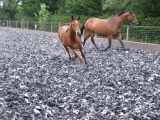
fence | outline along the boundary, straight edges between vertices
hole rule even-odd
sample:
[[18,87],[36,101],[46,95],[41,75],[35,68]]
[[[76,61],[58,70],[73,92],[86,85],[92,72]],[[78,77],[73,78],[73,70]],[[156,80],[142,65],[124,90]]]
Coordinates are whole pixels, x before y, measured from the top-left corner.
[[[133,26],[123,25],[122,28],[122,35],[124,40],[131,41],[142,42],[151,43],[155,43],[160,44],[160,27],[146,26]],[[59,27],[65,25],[69,25],[69,23],[55,22],[44,22],[26,21],[14,21],[4,20],[0,20],[0,26],[7,27],[19,28],[24,29],[37,30],[51,32],[57,32]],[[87,32],[84,32],[84,36],[86,33]],[[101,37],[103,36],[99,36],[97,37]]]
[[122,29],[123,40],[124,39],[131,41],[141,42],[150,43],[155,43],[160,44],[160,27],[150,26],[126,26],[124,25]]

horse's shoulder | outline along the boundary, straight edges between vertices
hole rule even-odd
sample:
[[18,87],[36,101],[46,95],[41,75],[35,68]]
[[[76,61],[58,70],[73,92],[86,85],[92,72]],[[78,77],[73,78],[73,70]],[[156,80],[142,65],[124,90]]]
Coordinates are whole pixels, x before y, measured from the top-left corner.
[[63,27],[63,29],[68,29],[70,27],[66,25],[61,27]]
[[69,26],[65,25],[66,26],[62,26],[59,28],[63,31],[67,31],[66,32],[69,30]]

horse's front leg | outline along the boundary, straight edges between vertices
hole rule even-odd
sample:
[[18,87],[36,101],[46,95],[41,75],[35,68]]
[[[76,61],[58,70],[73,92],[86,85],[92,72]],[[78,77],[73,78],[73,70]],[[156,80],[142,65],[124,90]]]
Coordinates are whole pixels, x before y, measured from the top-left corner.
[[105,49],[104,50],[104,51],[108,50],[111,46],[113,36],[111,35],[108,36],[108,40],[109,46]]
[[67,52],[69,56],[69,59],[71,59],[70,52],[69,54],[69,50],[63,43],[63,45]]
[[80,57],[80,55],[78,53],[77,49],[71,49],[75,55],[75,57],[76,55],[82,64],[85,69],[86,67],[84,60]]
[[87,64],[86,60],[85,55],[82,49],[82,47],[81,45],[79,49],[80,51],[83,58],[84,58],[85,64]]
[[117,36],[119,41],[123,48],[124,49],[125,48],[123,43],[122,40],[122,34],[120,32]]

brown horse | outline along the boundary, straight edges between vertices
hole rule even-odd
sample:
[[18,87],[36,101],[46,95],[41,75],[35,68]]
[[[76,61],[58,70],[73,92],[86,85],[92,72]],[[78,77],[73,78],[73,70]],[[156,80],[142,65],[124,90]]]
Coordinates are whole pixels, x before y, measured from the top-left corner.
[[108,38],[109,46],[104,50],[106,50],[111,47],[112,38],[113,36],[117,36],[119,41],[123,48],[124,48],[124,45],[122,41],[122,36],[121,31],[122,23],[127,20],[128,21],[134,24],[134,25],[138,25],[138,21],[135,15],[132,11],[131,9],[130,11],[126,12],[122,12],[117,15],[116,15],[113,17],[107,19],[103,19],[93,18],[89,19],[82,25],[81,29],[81,33],[83,33],[84,28],[85,29],[88,31],[88,35],[84,38],[83,46],[84,46],[86,41],[90,36],[92,42],[95,46],[98,50],[98,48],[95,43],[94,40],[94,34],[96,34],[102,36],[108,36]]
[[[80,17],[76,18],[75,19],[72,15],[71,19],[71,23],[70,26],[63,26],[59,28],[58,33],[59,38],[62,43],[68,54],[70,59],[71,59],[71,58],[68,47],[70,47],[73,52],[74,53],[76,57],[78,57],[83,66],[86,68],[86,65],[84,64],[87,64],[84,52],[82,50],[82,46],[80,37],[81,35],[80,27],[80,23],[79,21]],[[85,59],[83,60],[78,53],[77,49],[79,49],[83,58]]]

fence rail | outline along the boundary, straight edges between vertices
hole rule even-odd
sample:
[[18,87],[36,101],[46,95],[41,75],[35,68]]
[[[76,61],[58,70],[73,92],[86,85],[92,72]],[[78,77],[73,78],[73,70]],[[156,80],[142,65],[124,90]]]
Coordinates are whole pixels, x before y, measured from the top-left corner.
[[[124,40],[129,41],[143,42],[148,43],[155,43],[160,44],[160,27],[152,26],[135,26],[123,25],[122,28],[122,35]],[[28,21],[14,21],[4,20],[0,20],[0,26],[7,27],[17,28],[26,29],[35,30],[51,32],[57,32],[59,27],[65,25],[69,25],[69,23],[55,22],[46,22]],[[84,35],[88,32],[84,31],[83,35]],[[101,37],[103,36],[99,36],[97,37]]]

